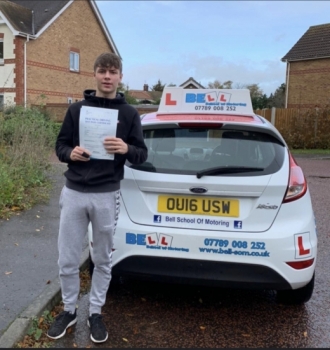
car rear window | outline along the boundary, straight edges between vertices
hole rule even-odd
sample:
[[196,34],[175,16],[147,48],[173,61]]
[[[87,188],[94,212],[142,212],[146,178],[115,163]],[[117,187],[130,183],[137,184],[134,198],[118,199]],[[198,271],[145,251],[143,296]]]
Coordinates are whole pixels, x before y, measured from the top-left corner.
[[[160,173],[181,174],[194,174],[205,171],[211,168],[221,168],[225,167],[230,168],[250,168],[247,172],[242,171],[230,173],[230,171],[225,173],[226,176],[259,176],[274,173],[280,169],[283,163],[285,147],[274,137],[265,133],[252,131],[232,130],[222,130],[218,128],[206,127],[181,128],[177,127],[165,128],[157,128],[149,129],[143,131],[145,142],[148,148],[148,158],[146,162],[137,166],[128,164],[132,168],[143,171]],[[223,174],[217,172],[211,176],[223,176]],[[253,168],[258,168],[258,171],[252,172]]]

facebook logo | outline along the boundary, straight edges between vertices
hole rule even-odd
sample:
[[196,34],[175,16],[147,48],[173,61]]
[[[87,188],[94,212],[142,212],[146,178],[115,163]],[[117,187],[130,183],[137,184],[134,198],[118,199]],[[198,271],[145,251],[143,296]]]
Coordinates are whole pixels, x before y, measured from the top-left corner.
[[234,221],[234,228],[237,229],[242,229],[242,221]]
[[154,221],[153,219],[154,223],[161,223],[161,215],[154,215]]

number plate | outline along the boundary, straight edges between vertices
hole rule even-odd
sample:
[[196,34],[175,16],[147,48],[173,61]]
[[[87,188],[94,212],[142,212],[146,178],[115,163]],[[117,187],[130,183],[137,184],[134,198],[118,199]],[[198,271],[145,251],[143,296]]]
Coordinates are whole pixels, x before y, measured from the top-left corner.
[[220,198],[214,197],[205,197],[171,196],[164,196],[162,195],[158,197],[158,212],[169,213],[189,214],[198,215],[205,215],[227,217],[239,217],[239,201],[235,199]]

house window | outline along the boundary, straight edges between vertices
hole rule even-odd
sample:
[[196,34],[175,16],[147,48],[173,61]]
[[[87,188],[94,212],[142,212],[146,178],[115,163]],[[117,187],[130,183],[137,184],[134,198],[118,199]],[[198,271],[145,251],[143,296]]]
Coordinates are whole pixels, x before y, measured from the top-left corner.
[[79,53],[75,52],[70,52],[70,70],[73,71],[78,72],[79,70]]
[[2,110],[4,106],[4,95],[1,95],[0,93],[0,110]]
[[67,100],[68,104],[72,104],[73,100],[73,98],[72,97],[68,97]]
[[0,38],[0,64],[4,64],[4,47],[3,38]]

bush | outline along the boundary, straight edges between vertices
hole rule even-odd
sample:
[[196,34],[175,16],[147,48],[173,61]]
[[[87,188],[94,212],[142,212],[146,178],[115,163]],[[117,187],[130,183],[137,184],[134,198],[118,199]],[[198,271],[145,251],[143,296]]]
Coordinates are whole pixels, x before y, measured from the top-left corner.
[[294,115],[292,115],[288,118],[283,118],[284,122],[279,123],[278,129],[291,149],[330,149],[330,107],[325,107],[318,110],[313,109],[303,110],[297,110]]
[[42,189],[49,184],[46,175],[49,165],[49,157],[54,147],[55,142],[59,127],[56,123],[52,122],[48,116],[38,109],[24,109],[20,106],[6,111],[0,117],[0,158],[1,162],[0,171],[0,188],[2,189],[0,193],[0,217],[4,217],[7,210],[13,207],[21,209],[27,208],[44,196]]

